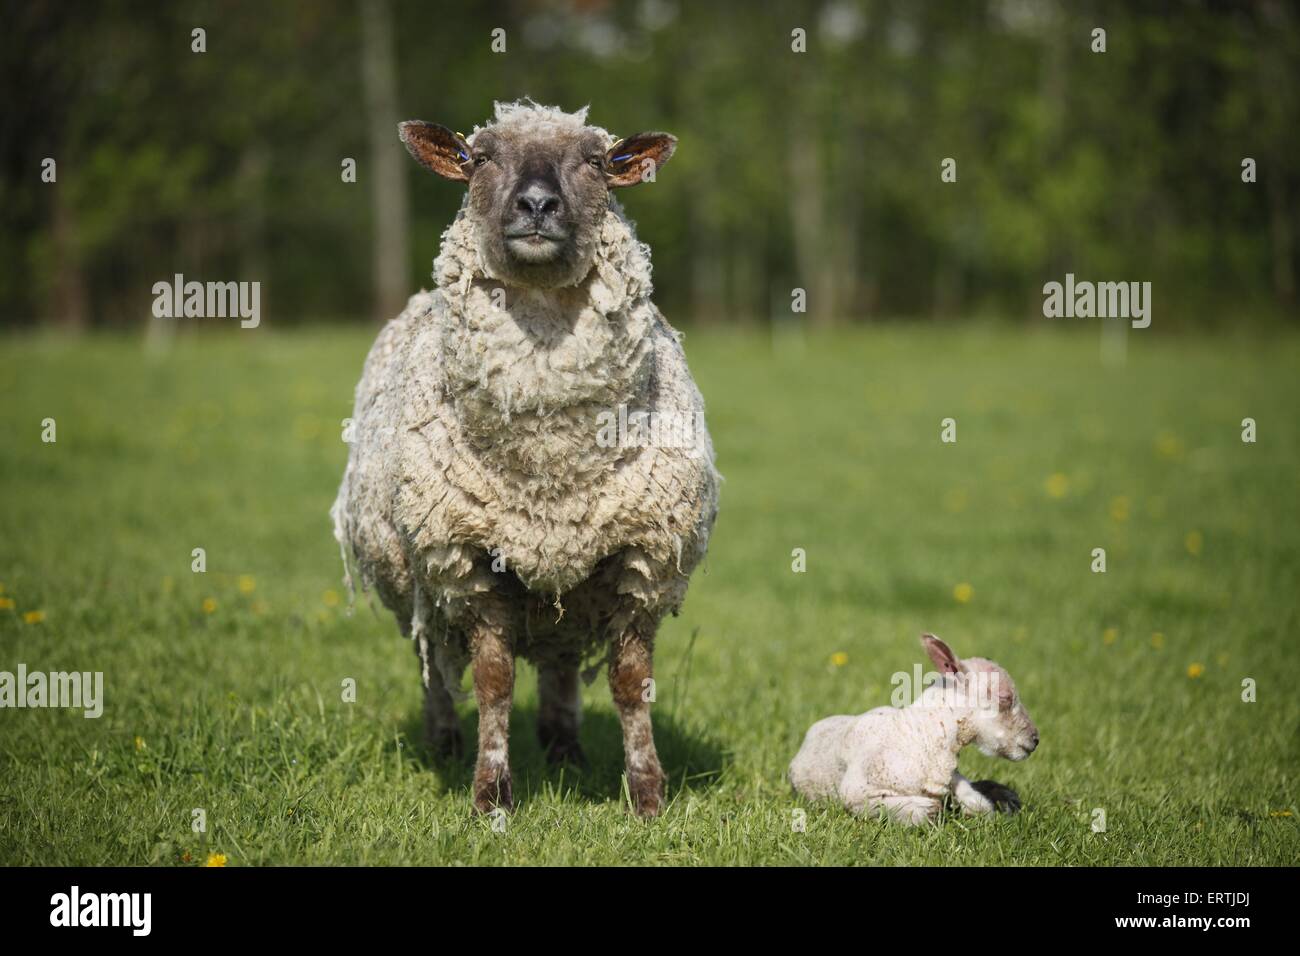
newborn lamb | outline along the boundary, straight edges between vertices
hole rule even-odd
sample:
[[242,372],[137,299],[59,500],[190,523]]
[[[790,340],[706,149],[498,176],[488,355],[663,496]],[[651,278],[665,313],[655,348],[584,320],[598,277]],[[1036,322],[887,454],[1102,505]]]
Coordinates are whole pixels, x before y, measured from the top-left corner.
[[971,782],[957,772],[958,754],[972,742],[986,755],[1022,761],[1038,746],[1038,731],[1021,702],[1008,673],[995,663],[982,657],[959,660],[944,641],[926,633],[920,640],[940,675],[911,705],[902,708],[882,706],[856,716],[831,716],[812,725],[788,771],[795,792],[809,799],[837,799],[855,814],[884,812],[905,825],[918,825],[936,818],[944,798],[950,795],[966,814],[986,814],[1000,808],[1013,813],[1021,805],[1014,790],[991,781]]

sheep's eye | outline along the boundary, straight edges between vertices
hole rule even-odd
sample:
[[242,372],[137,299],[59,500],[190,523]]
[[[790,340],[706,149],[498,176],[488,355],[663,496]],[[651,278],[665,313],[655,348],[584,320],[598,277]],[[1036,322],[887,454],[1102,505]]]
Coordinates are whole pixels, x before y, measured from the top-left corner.
[[486,155],[479,155],[473,158],[473,164],[476,168],[484,165],[489,161],[490,157]]
[[599,155],[596,155],[588,158],[587,163],[594,168],[599,170],[603,168],[603,157]]

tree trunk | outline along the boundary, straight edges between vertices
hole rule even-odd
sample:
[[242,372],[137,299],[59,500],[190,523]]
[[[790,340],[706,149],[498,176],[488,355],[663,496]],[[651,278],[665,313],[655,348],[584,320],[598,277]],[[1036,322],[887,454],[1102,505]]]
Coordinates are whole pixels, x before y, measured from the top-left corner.
[[397,136],[397,67],[391,5],[389,0],[361,0],[363,84],[367,103],[370,160],[369,169],[360,173],[370,179],[373,213],[373,316],[380,321],[386,321],[401,311],[411,290],[408,285],[409,235],[406,169]]

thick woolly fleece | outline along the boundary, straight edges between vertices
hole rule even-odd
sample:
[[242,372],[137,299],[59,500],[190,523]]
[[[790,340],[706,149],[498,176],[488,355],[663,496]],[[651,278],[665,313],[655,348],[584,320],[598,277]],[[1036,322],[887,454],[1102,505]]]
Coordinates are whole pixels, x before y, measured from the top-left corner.
[[[404,312],[382,330],[368,358],[357,390],[349,460],[333,511],[336,536],[363,580],[397,616],[404,632],[428,638],[447,683],[455,688],[468,651],[458,623],[474,596],[496,590],[519,607],[514,652],[538,663],[577,663],[617,638],[634,617],[656,621],[681,605],[691,572],[704,555],[716,513],[718,481],[700,395],[689,372],[678,337],[652,303],[650,253],[613,201],[595,237],[593,267],[576,286],[555,289],[512,287],[488,274],[478,250],[478,227],[465,207],[444,234],[434,270],[436,290],[415,294]],[[695,423],[694,441],[643,446],[640,441],[602,441],[621,408]],[[498,122],[582,122],[582,115],[513,106],[498,110]]]

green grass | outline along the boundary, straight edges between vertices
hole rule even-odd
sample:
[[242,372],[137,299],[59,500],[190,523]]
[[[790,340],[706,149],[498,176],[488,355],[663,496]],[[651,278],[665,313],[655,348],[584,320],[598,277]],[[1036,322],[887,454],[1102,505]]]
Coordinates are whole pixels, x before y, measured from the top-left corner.
[[[0,669],[103,671],[107,703],[98,721],[64,710],[0,710],[0,864],[177,864],[224,852],[232,865],[340,863],[1081,864],[1295,864],[1300,853],[1295,787],[1300,745],[1297,476],[1300,471],[1300,339],[1177,339],[1134,332],[1125,369],[1100,366],[1095,324],[1070,331],[879,329],[774,346],[766,336],[701,330],[686,337],[726,480],[711,553],[679,618],[666,621],[658,643],[656,734],[671,784],[667,815],[646,824],[621,806],[621,742],[603,678],[586,691],[586,773],[548,770],[535,743],[536,676],[521,666],[512,745],[517,810],[503,833],[470,813],[468,764],[438,765],[423,751],[416,658],[388,616],[359,602],[349,617],[327,513],[346,454],[339,433],[372,331],[289,334],[258,331],[181,339],[167,355],[148,355],[132,340],[5,339],[0,357],[0,581],[14,608],[0,610]],[[813,720],[887,703],[892,675],[917,663],[922,629],[942,634],[961,654],[994,657],[1013,674],[1044,741],[1032,759],[1014,764],[967,752],[963,772],[1016,786],[1027,807],[1020,815],[909,830],[808,805],[806,833],[794,832],[785,768]],[[958,443],[940,444],[940,420],[957,419]],[[1107,548],[1108,573],[1089,572],[1093,547]],[[1245,416],[1258,420],[1258,443],[1239,440]],[[191,809],[206,809],[207,835],[191,831]],[[207,549],[207,573],[190,572],[194,547]],[[40,442],[45,417],[57,419],[57,444]],[[793,548],[807,549],[807,573],[791,572]],[[1244,677],[1257,681],[1257,703],[1241,702]],[[341,701],[343,679],[356,679],[357,702]],[[1092,832],[1093,808],[1105,810],[1106,832]],[[473,739],[473,704],[464,705],[464,730]]]

